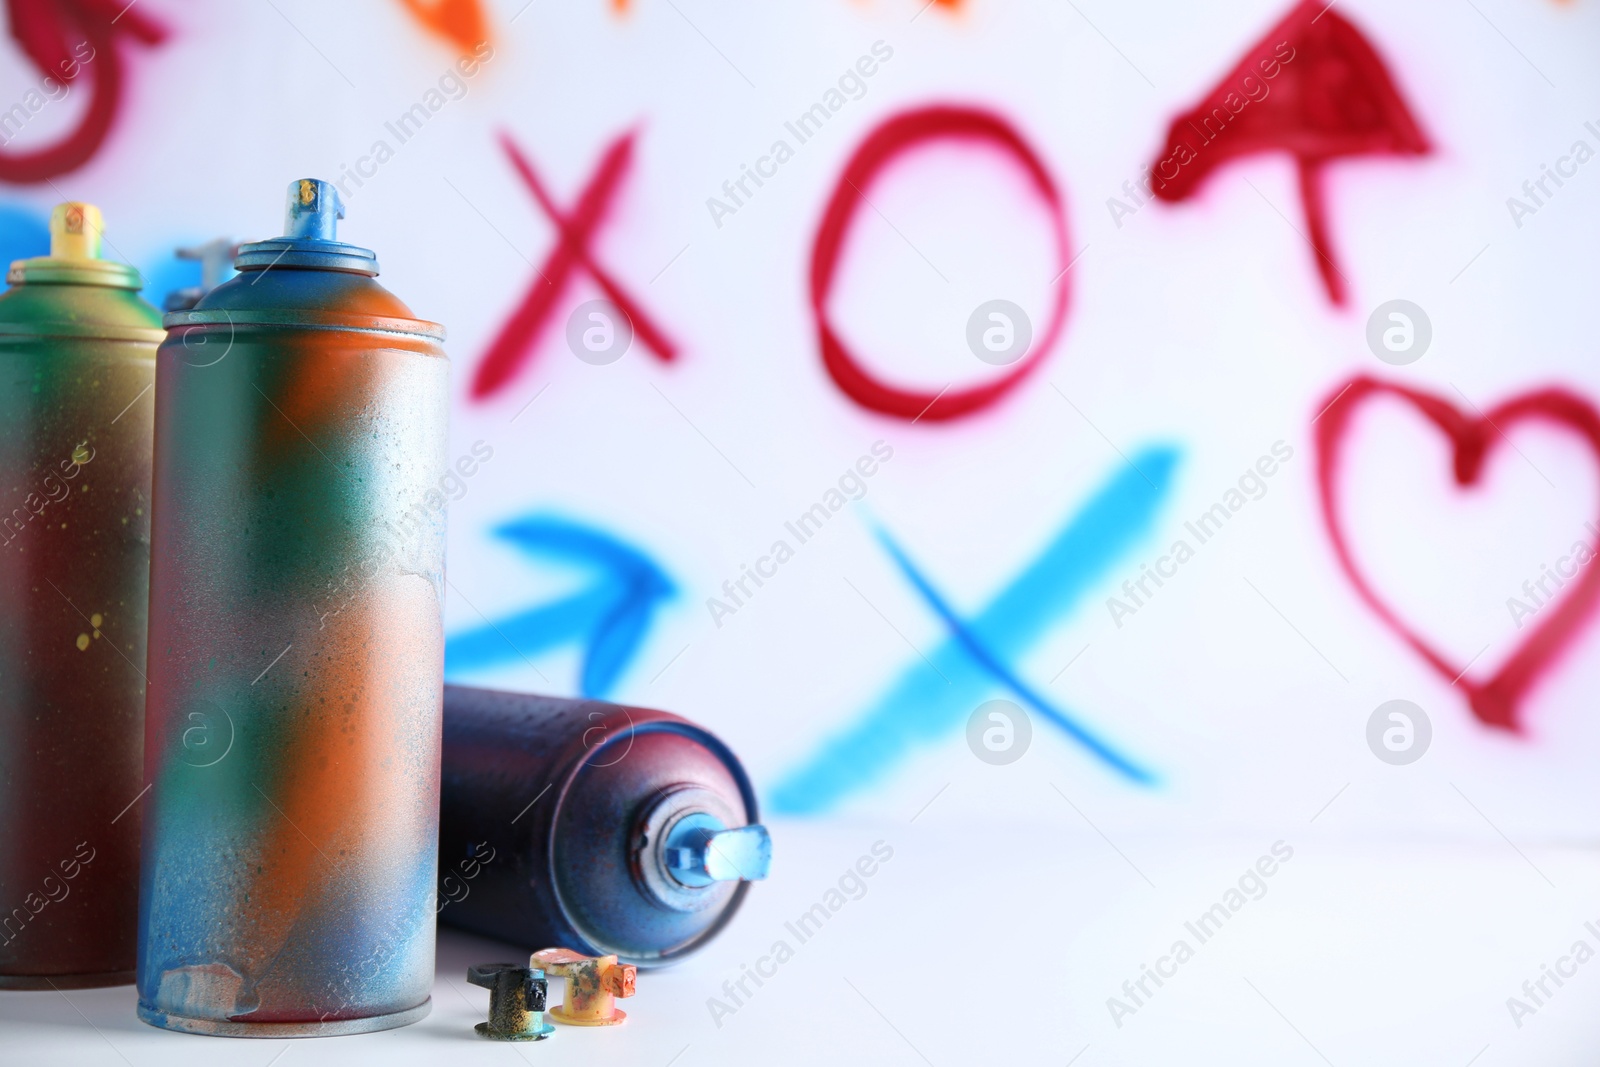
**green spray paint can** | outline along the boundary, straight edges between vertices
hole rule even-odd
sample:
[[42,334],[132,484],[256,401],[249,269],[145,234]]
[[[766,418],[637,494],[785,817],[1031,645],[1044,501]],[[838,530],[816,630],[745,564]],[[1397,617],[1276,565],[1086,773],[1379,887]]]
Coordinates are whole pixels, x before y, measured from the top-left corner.
[[164,336],[160,314],[137,295],[142,283],[136,269],[100,258],[102,219],[92,204],[65,203],[51,217],[51,255],[13,262],[0,303],[0,828],[0,988],[76,988],[132,982],[135,965],[149,551],[155,349]]

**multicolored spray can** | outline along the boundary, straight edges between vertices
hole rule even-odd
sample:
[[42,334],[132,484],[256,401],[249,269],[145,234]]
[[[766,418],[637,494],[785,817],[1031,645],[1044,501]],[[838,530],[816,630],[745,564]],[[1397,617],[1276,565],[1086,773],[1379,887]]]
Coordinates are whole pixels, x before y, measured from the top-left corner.
[[735,755],[710,732],[673,714],[594,701],[548,698],[446,686],[440,845],[440,919],[451,925],[533,949],[554,946],[643,966],[669,964],[701,947],[727,924],[747,893],[749,881],[767,877],[772,847],[748,777]]
[[146,772],[155,787],[145,806],[138,965],[139,1015],[153,1025],[196,1033],[268,1037],[343,1034],[396,1027],[425,1016],[432,986],[443,649],[442,625],[447,386],[442,327],[420,320],[378,283],[374,253],[336,240],[339,199],[331,184],[306,179],[290,186],[286,237],[242,246],[236,276],[167,319],[168,337],[158,352]]
[[159,314],[136,295],[142,283],[135,269],[99,258],[102,226],[99,210],[84,203],[58,205],[51,217],[51,254],[12,263],[0,305],[0,988],[69,988],[121,984],[133,981],[137,898],[150,524],[151,439],[156,349],[162,338]]

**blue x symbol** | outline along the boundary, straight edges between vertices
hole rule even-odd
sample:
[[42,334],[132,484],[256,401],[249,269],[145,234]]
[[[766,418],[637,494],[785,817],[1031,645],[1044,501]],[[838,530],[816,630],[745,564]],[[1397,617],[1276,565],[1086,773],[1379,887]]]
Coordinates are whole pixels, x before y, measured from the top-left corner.
[[895,563],[950,632],[926,663],[913,664],[850,726],[834,736],[778,783],[772,795],[772,806],[782,814],[816,814],[833,807],[847,795],[867,787],[909,756],[915,746],[930,744],[959,724],[998,684],[1122,776],[1140,784],[1154,784],[1156,777],[1021,678],[1008,666],[1045,635],[1050,626],[1071,613],[1126,552],[1153,530],[1161,505],[1169,495],[1180,453],[1172,447],[1152,447],[1138,454],[1092,496],[1032,563],[970,620],[962,619],[894,540],[880,529],[876,534]]

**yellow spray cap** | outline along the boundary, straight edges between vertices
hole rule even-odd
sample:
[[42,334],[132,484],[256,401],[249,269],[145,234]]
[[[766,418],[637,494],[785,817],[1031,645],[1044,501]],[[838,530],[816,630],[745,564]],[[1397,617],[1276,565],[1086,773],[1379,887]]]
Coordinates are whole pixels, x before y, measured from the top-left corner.
[[104,227],[102,214],[95,205],[79,202],[64,202],[53,209],[49,226],[51,238],[51,257],[72,260],[96,260],[101,258],[102,236]]
[[104,223],[100,209],[89,203],[68,201],[57,205],[52,211],[49,224],[51,242],[49,255],[17,260],[11,263],[6,279],[11,286],[33,283],[103,286],[137,291],[143,285],[139,273],[131,266],[102,258]]

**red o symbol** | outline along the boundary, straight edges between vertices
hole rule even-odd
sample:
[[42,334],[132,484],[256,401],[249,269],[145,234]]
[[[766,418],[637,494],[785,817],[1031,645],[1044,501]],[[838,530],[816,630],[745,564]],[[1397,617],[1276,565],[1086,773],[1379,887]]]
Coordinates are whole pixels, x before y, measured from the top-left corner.
[[[848,397],[869,410],[905,419],[949,420],[971,414],[995,402],[1030,374],[1056,342],[1064,323],[1068,304],[1069,243],[1060,194],[1043,163],[1015,129],[1005,119],[985,110],[951,106],[932,106],[902,113],[886,121],[868,136],[848,162],[825,211],[814,244],[810,279],[811,297],[825,369]],[[846,237],[871,184],[896,157],[926,142],[946,139],[978,142],[997,149],[1019,163],[1047,207],[1062,269],[1054,281],[1057,291],[1050,320],[1033,349],[1003,377],[961,391],[923,392],[889,385],[872,375],[846,345],[829,319],[827,304]]]
[[[0,153],[0,182],[40,183],[84,165],[95,153],[108,135],[122,98],[124,73],[118,47],[119,37],[131,37],[150,47],[162,43],[167,35],[164,26],[113,0],[6,0],[11,33],[42,75],[71,87],[88,70],[94,89],[77,127],[60,141],[37,149]],[[21,109],[29,115],[40,108],[19,103]]]

